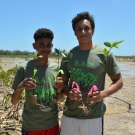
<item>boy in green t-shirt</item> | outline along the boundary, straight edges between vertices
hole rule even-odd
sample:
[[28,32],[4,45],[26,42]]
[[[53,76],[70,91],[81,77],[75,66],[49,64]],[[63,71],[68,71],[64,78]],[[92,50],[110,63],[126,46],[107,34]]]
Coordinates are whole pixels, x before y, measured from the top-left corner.
[[58,110],[57,105],[54,101],[57,94],[59,99],[63,94],[61,93],[63,88],[63,83],[59,82],[55,83],[56,75],[57,71],[59,70],[58,68],[58,64],[52,61],[48,60],[48,57],[52,50],[53,45],[52,41],[54,37],[53,33],[50,29],[42,28],[37,30],[34,34],[35,43],[33,43],[33,47],[37,52],[37,56],[42,56],[42,57],[32,60],[29,61],[29,62],[19,66],[15,76],[14,81],[12,87],[14,90],[11,101],[13,105],[17,104],[19,100],[21,92],[25,89],[25,95],[26,97],[23,110],[22,117],[22,134],[25,135],[58,135],[59,131],[58,118]]
[[[60,135],[103,135],[103,119],[106,109],[105,103],[104,102],[104,98],[109,96],[117,91],[122,88],[123,83],[121,75],[120,70],[116,62],[114,55],[110,52],[106,58],[103,52],[104,48],[100,46],[93,43],[92,38],[95,28],[95,24],[93,16],[86,12],[81,12],[74,17],[72,21],[72,27],[75,35],[78,41],[78,45],[71,49],[67,58],[66,57],[67,55],[64,56],[61,66],[61,68],[64,72],[63,81],[65,84],[63,92],[67,95],[67,99],[65,105],[67,109],[63,114],[61,124],[61,131]],[[107,73],[113,83],[107,88],[105,88],[105,77]]]

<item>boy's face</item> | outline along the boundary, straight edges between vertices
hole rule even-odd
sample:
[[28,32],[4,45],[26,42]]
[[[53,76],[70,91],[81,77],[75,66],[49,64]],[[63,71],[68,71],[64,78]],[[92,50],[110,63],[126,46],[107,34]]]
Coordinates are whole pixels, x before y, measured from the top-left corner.
[[33,47],[38,53],[38,55],[42,55],[44,57],[49,57],[47,56],[51,53],[53,45],[52,42],[53,41],[49,38],[39,38],[34,44],[33,42]]
[[89,20],[85,19],[82,20],[80,20],[77,24],[76,22],[75,31],[75,35],[77,38],[79,42],[80,43],[84,43],[92,41],[92,37],[94,32],[94,30],[92,30],[91,24]]

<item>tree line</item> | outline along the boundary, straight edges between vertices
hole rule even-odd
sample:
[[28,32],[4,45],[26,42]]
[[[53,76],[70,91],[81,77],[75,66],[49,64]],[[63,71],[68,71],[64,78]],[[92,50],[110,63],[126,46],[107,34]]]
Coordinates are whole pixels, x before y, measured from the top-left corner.
[[[12,51],[8,50],[4,50],[0,49],[0,55],[9,56],[13,56],[11,55],[16,56],[14,55],[19,56],[19,55],[23,56],[21,55],[28,56],[31,54],[36,53],[34,52],[30,52],[25,50],[25,51],[16,50]],[[134,59],[135,59],[135,56],[116,56],[116,58],[122,58],[129,59],[127,58]],[[55,52],[51,52],[50,57],[55,57],[55,55],[56,57]],[[60,50],[61,52],[65,52],[67,50]]]
[[12,51],[8,50],[0,50],[0,55],[28,55],[29,54],[34,52],[24,51],[16,50]]
[[[24,50],[26,51],[14,50],[12,51],[8,50],[4,50],[0,49],[0,55],[3,56],[3,55],[6,56],[30,56],[28,55],[33,54],[36,52],[31,52]],[[55,55],[56,57],[55,52],[51,52],[50,57],[55,57]],[[61,52],[65,52],[65,50],[60,50]]]

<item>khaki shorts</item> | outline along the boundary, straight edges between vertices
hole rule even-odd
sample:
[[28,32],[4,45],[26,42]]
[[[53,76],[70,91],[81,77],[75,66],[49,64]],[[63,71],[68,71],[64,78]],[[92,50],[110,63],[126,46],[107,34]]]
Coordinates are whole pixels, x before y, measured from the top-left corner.
[[61,130],[60,135],[103,135],[103,119],[102,117],[98,118],[90,119],[80,119],[70,118],[63,115],[62,117],[61,126]]

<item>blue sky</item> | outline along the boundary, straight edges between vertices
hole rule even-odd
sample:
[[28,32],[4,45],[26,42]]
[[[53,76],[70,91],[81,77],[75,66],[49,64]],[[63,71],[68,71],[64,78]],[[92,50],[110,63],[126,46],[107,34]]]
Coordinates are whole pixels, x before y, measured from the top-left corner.
[[0,0],[0,49],[7,50],[19,50],[24,51],[24,50],[32,52],[34,51],[32,44],[34,42],[33,35],[35,31],[39,28],[47,28],[51,29],[54,33],[54,41],[53,39],[54,48],[58,48],[68,50],[77,45],[78,43],[76,38],[72,29],[71,22],[72,18],[79,12],[87,11],[94,16],[95,20],[95,32],[93,36],[93,42],[100,45],[104,46],[104,41],[112,42],[121,40],[125,41],[119,45],[119,49],[112,49],[114,55],[121,56],[130,56],[135,55],[135,0]]

